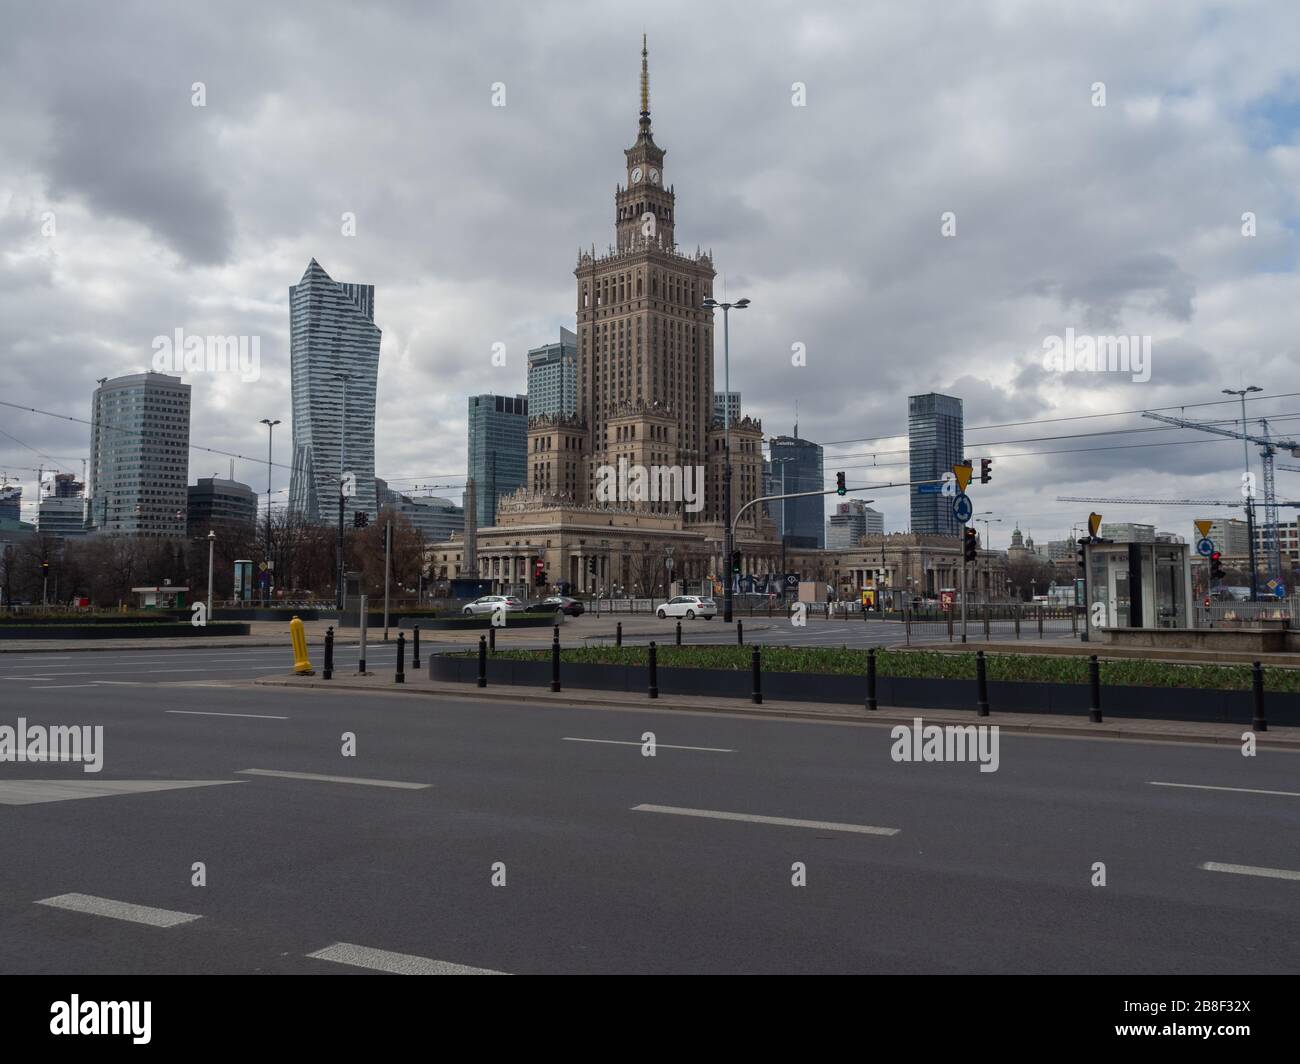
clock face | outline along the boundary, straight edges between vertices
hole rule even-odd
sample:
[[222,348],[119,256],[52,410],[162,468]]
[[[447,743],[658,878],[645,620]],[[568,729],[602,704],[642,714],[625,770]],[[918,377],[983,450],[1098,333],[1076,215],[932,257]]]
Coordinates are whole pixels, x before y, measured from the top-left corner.
[[658,184],[660,177],[659,170],[652,168],[649,171],[649,179],[652,184]]
[[636,166],[631,172],[631,179],[633,183],[640,183],[642,176],[642,170],[640,166]]

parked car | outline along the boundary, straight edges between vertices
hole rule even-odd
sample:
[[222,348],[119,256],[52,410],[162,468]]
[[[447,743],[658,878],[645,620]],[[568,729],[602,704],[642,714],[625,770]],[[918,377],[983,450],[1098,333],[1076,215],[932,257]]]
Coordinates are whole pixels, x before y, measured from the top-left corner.
[[541,605],[574,617],[582,615],[585,611],[585,606],[581,601],[568,596],[556,595],[543,600]]
[[693,619],[698,616],[707,619],[712,619],[717,611],[716,603],[711,599],[695,596],[678,596],[659,606],[656,612],[659,619],[665,619],[671,617],[683,617],[687,619]]
[[462,610],[463,615],[468,616],[490,614],[503,603],[508,613],[525,610],[525,604],[515,596],[487,595],[479,598],[465,605]]

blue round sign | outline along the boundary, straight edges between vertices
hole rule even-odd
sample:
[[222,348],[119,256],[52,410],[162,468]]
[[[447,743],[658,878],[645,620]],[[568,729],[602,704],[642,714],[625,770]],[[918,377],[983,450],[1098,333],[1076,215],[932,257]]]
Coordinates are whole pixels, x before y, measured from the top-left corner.
[[1196,549],[1198,554],[1204,557],[1210,556],[1214,550],[1214,546],[1213,541],[1208,538],[1204,537],[1198,541]]
[[968,495],[962,492],[953,499],[952,510],[954,516],[957,521],[964,524],[969,521],[973,514],[973,505]]

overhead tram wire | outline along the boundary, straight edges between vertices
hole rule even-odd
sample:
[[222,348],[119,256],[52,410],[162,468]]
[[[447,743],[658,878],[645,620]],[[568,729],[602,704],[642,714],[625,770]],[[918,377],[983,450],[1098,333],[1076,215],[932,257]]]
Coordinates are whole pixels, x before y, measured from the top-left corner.
[[[1187,410],[1229,403],[1235,404],[1239,401],[1235,399],[1219,400],[1154,407],[1150,406],[1125,410],[1024,420],[975,426],[965,426],[964,432],[984,431],[989,429],[1015,427],[1140,414],[1149,411]],[[859,443],[866,443],[878,440],[903,439],[909,434],[905,430],[896,433],[826,442],[821,446],[828,447]],[[1257,402],[1269,399],[1280,399],[1300,396],[1300,391],[1262,396],[1248,397],[1247,402]]]

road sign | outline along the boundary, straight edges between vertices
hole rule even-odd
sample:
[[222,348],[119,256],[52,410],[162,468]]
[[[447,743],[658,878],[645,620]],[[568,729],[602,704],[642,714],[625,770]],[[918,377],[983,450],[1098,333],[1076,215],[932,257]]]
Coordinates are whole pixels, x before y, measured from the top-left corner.
[[1195,520],[1194,525],[1198,532],[1199,536],[1203,539],[1209,538],[1209,533],[1213,523],[1213,520]]
[[1197,553],[1203,557],[1209,557],[1214,551],[1214,542],[1208,538],[1201,538],[1196,545]]
[[918,484],[917,490],[918,494],[925,495],[937,495],[942,494],[943,483]]
[[665,566],[667,571],[671,572],[674,568],[674,559],[670,556],[665,559]]
[[952,471],[957,481],[959,492],[964,493],[972,478],[973,472],[973,466],[969,463],[960,463],[952,466]]
[[1276,590],[1280,582],[1275,578],[1268,580],[1267,586],[1271,590]]
[[1275,596],[1279,599],[1284,599],[1286,596],[1286,589],[1285,585],[1279,583],[1275,590]]
[[1089,514],[1088,524],[1090,537],[1097,538],[1099,527],[1103,516],[1094,512]]
[[952,508],[953,515],[956,520],[964,525],[973,515],[973,505],[968,495],[962,493],[955,497],[953,501]]

